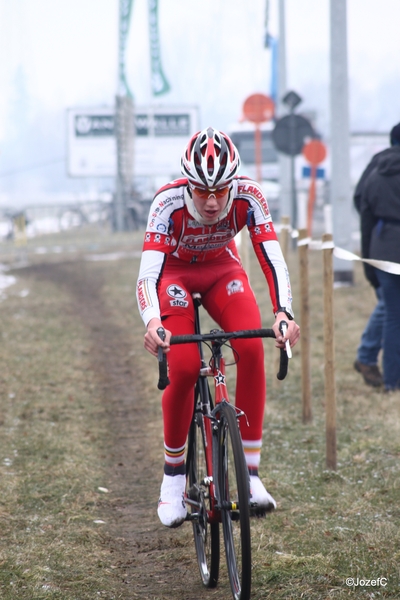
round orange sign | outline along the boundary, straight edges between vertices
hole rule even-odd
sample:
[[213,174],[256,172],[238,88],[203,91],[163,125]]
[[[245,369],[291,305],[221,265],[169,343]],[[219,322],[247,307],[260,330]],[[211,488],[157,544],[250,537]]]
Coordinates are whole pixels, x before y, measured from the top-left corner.
[[321,141],[317,139],[313,139],[304,145],[302,150],[302,154],[311,165],[317,165],[324,161],[326,157],[327,152],[326,147]]
[[243,113],[245,118],[250,121],[256,123],[260,123],[268,121],[273,118],[275,109],[274,102],[270,97],[260,93],[256,93],[248,97],[245,101],[243,107]]

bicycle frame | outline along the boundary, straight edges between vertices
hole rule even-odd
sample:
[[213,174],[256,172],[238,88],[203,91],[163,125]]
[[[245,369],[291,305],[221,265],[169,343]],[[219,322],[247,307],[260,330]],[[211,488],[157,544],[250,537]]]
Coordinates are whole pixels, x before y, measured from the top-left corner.
[[[211,366],[207,366],[205,362],[202,348],[200,342],[201,367],[199,377],[197,384],[199,401],[194,405],[194,411],[200,413],[204,420],[207,474],[208,481],[210,488],[211,509],[207,511],[209,523],[217,523],[221,522],[221,499],[218,482],[218,445],[217,441],[218,435],[219,412],[221,403],[229,403],[229,397],[226,383],[225,366],[225,360],[222,354],[221,347],[224,343],[216,342],[212,342],[212,351]],[[210,399],[210,392],[207,380],[208,377],[213,377],[214,381],[214,407]],[[194,514],[189,514],[187,520],[193,520],[197,516]],[[237,412],[237,416],[244,416],[244,413]],[[200,393],[200,387],[204,387]]]
[[[251,515],[265,516],[265,509],[251,502],[250,481],[237,420],[246,416],[229,402],[222,346],[232,339],[266,337],[276,337],[273,329],[264,329],[229,332],[213,330],[208,334],[201,334],[199,309],[201,296],[194,293],[195,319],[195,334],[174,336],[170,340],[171,345],[181,343],[197,343],[200,356],[200,370],[194,393],[194,409],[187,447],[186,471],[188,482],[186,503],[190,508],[186,520],[192,521],[198,562],[203,583],[207,587],[215,587],[218,581],[219,561],[219,522],[222,526],[229,577],[234,600],[246,600],[250,599],[251,579],[251,544],[249,519]],[[159,351],[160,370],[159,389],[164,389],[169,382],[164,354]],[[288,354],[281,350],[280,370],[277,376],[281,380],[286,376]],[[211,359],[208,364],[205,360],[202,343],[207,341],[211,342]],[[214,382],[214,393],[212,397],[207,377],[212,377]],[[163,340],[165,332],[161,327],[157,332]]]

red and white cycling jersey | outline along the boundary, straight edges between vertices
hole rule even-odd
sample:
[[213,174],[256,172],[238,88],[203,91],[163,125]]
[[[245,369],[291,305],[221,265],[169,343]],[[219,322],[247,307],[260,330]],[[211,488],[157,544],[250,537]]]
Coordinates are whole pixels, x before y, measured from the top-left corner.
[[274,312],[283,307],[291,313],[292,297],[288,270],[275,232],[268,205],[260,186],[254,181],[246,177],[237,177],[233,180],[231,193],[233,200],[227,213],[215,224],[201,224],[190,212],[186,178],[178,179],[162,187],[156,194],[151,207],[144,240],[143,251],[137,286],[137,297],[139,310],[146,325],[154,317],[160,318],[160,312],[157,291],[161,277],[169,256],[182,260],[184,269],[190,269],[193,263],[208,262],[224,256],[236,264],[240,261],[234,238],[246,225],[256,254],[267,281]]

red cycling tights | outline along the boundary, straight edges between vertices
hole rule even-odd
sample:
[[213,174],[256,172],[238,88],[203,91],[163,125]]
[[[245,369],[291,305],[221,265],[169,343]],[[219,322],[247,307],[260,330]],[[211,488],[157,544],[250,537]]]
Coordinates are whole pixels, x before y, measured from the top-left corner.
[[[164,426],[164,442],[170,448],[181,448],[185,444],[193,412],[194,386],[199,373],[200,361],[197,344],[172,345],[168,357],[170,385],[165,390],[162,399]],[[263,344],[261,339],[233,340],[232,345],[238,354],[236,392],[235,405],[247,415],[239,420],[243,439],[261,441],[266,393]],[[247,280],[242,280],[245,290],[238,293],[226,294],[228,278],[224,277],[212,290],[203,296],[203,304],[211,316],[223,330],[229,331],[243,329],[252,329],[262,327],[258,306]],[[163,320],[164,327],[176,335],[194,333],[194,323],[192,319],[192,311],[178,311],[172,315],[170,310]],[[225,352],[227,363],[231,362],[228,351]]]

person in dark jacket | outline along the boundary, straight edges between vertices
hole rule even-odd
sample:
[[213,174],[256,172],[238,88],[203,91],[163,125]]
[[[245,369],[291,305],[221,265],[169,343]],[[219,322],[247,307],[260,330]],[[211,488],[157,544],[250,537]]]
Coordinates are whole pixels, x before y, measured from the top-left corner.
[[[383,383],[382,375],[378,365],[379,354],[382,348],[383,332],[383,326],[385,314],[385,306],[382,291],[375,277],[373,284],[377,299],[377,304],[370,316],[361,338],[357,351],[356,359],[354,363],[354,367],[363,377],[366,384],[375,387],[380,387]],[[392,147],[398,143],[398,137],[396,137],[396,131],[400,124],[392,129],[390,136],[390,147],[374,155],[360,177],[354,193],[354,206],[359,213],[362,194],[365,188],[365,184],[369,175],[377,165],[380,159],[392,152]]]
[[[369,169],[364,178],[358,198],[361,221],[361,243],[362,257],[400,263],[400,123],[391,130],[391,147],[375,155]],[[368,264],[364,263],[365,275],[374,288],[381,290],[384,304],[383,327],[382,335],[383,343],[383,378],[386,391],[400,389],[400,276],[377,269]]]
[[379,355],[382,349],[383,335],[383,326],[385,315],[385,306],[381,288],[377,287],[375,291],[377,299],[377,303],[369,318],[366,326],[361,336],[360,342],[357,351],[354,367],[363,377],[365,383],[373,387],[381,387],[383,384],[383,378],[378,364],[379,360]]

